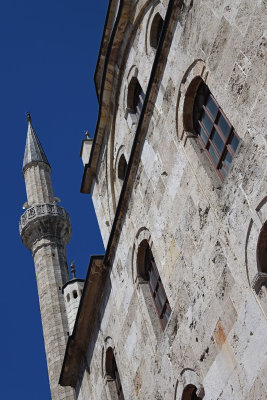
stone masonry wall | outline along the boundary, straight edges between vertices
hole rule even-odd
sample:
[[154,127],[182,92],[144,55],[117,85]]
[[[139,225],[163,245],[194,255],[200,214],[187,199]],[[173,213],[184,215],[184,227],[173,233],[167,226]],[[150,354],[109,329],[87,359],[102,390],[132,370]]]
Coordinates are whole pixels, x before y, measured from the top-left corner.
[[[263,400],[267,398],[267,325],[265,300],[256,294],[251,284],[257,270],[256,248],[259,232],[267,218],[266,175],[266,2],[262,0],[183,1],[151,121],[144,145],[135,183],[113,263],[94,337],[88,349],[87,365],[83,365],[76,391],[79,400],[92,399],[112,399],[112,393],[105,371],[105,352],[108,346],[113,347],[120,376],[125,399],[181,399],[183,388],[194,383],[202,397],[208,400]],[[138,70],[138,78],[145,92],[153,56],[147,44],[147,29],[152,12],[145,2],[138,2],[144,14],[127,56],[119,96],[119,104],[113,141],[108,139],[103,154],[113,152],[113,165],[104,156],[93,191],[93,199],[101,231],[107,241],[113,218],[109,212],[113,177],[115,198],[117,203],[121,185],[116,177],[116,155],[123,148],[128,162],[136,126],[125,117],[125,93],[129,71],[134,64]],[[240,138],[240,145],[224,183],[220,180],[198,142],[189,128],[183,115],[190,113],[185,109],[187,90],[194,78],[203,78]],[[164,332],[160,328],[152,303],[137,274],[137,248],[143,239],[148,240],[172,310],[169,322]]]

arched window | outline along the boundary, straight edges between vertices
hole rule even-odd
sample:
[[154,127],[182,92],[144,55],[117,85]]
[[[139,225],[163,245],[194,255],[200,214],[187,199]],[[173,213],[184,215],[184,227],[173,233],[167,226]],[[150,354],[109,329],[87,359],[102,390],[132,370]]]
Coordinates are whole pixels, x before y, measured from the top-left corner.
[[129,84],[127,98],[127,107],[130,113],[134,113],[135,114],[139,117],[139,116],[141,112],[145,96],[140,84],[137,78],[133,77],[130,82]]
[[118,164],[118,178],[123,181],[125,178],[126,174],[127,164],[124,154],[123,153],[120,157]]
[[164,330],[166,326],[171,313],[171,308],[160,277],[153,255],[147,241],[145,240],[139,245],[138,259],[139,269],[138,273],[143,280],[146,281],[149,287],[150,291],[161,325],[162,329]]
[[182,399],[180,400],[202,400],[196,395],[197,389],[195,385],[190,384],[185,387],[185,388],[182,395]]
[[199,134],[200,141],[202,146],[208,155],[213,165],[218,172],[222,180],[224,179],[227,174],[239,143],[239,139],[233,127],[214,98],[206,84],[202,81],[198,88],[194,103],[193,112],[193,121],[195,133]]
[[110,391],[111,393],[112,399],[116,400],[114,399],[124,400],[124,397],[122,387],[118,370],[113,350],[110,346],[106,352],[106,373],[108,377],[109,382],[112,386]]
[[262,227],[261,231],[260,232],[257,244],[257,264],[259,272],[266,273],[267,273],[267,220]]
[[261,218],[266,215],[267,207],[267,196],[265,196],[256,208],[256,212],[251,219],[246,237],[245,262],[246,263],[247,277],[250,285],[257,295],[263,310],[267,315],[267,220],[262,224]]
[[152,48],[156,49],[158,45],[162,29],[164,21],[159,13],[157,13],[154,17],[154,18],[151,25],[150,36],[150,44]]
[[267,313],[267,222],[266,220],[262,227],[258,238],[256,251],[257,259],[257,269],[258,271],[254,278],[252,282],[252,286],[258,296],[261,306],[265,313]]

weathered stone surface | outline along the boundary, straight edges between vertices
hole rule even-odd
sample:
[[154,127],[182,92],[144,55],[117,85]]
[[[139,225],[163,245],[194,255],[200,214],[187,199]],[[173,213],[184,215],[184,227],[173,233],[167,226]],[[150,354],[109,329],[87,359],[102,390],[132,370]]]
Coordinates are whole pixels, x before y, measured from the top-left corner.
[[[97,327],[99,331],[97,339],[88,350],[88,361],[91,371],[80,387],[90,382],[89,392],[92,398],[102,399],[104,380],[97,372],[105,337],[112,337],[125,399],[167,399],[181,398],[183,386],[180,376],[185,368],[193,369],[204,389],[206,399],[264,399],[266,395],[266,334],[266,303],[264,287],[256,294],[251,284],[257,271],[256,249],[259,230],[266,219],[264,200],[266,192],[266,73],[265,2],[260,0],[212,1],[204,0],[200,2],[185,2],[180,12],[147,133],[112,265],[110,294]],[[114,216],[121,190],[118,180],[115,159],[122,151],[129,160],[137,124],[131,124],[125,114],[125,101],[131,68],[135,68],[136,75],[145,93],[155,55],[149,48],[148,33],[151,21],[156,12],[164,13],[165,2],[155,7],[152,3],[140,13],[135,32],[128,29],[124,41],[131,44],[120,51],[124,56],[117,61],[120,76],[117,94],[117,109],[102,151],[108,156],[102,157],[92,195],[104,243],[107,244]],[[198,76],[204,79],[242,141],[225,182],[220,181],[192,133],[183,131],[184,98],[191,81]],[[171,318],[164,332],[157,329],[149,292],[138,281],[136,261],[139,232],[146,232],[172,311]],[[83,399],[77,389],[78,398]]]

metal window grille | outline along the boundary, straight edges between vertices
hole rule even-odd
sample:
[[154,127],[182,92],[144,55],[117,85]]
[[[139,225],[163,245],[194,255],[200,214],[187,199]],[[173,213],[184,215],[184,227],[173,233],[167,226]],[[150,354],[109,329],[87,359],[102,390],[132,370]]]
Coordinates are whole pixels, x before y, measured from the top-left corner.
[[201,144],[206,151],[213,165],[217,171],[221,179],[223,180],[227,174],[239,143],[239,138],[234,129],[206,85],[203,82],[199,87],[194,106],[194,120],[195,129],[200,139]]
[[148,282],[151,293],[156,309],[157,313],[159,317],[162,329],[164,330],[166,326],[171,313],[171,309],[160,277],[157,268],[151,251],[149,247],[147,247],[145,258],[146,274],[146,278]]

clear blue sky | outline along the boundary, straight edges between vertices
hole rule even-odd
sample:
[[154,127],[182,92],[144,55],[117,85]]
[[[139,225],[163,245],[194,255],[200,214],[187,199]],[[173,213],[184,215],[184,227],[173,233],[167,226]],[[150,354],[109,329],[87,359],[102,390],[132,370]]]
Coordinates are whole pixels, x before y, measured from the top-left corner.
[[93,1],[89,0],[72,1],[68,0],[3,0],[1,4],[0,21],[1,62],[0,87],[0,104],[2,146],[1,165],[1,271],[2,281],[0,294],[1,326],[0,398],[7,400],[46,400],[50,398],[37,291],[33,261],[30,252],[22,245],[18,229],[19,217],[23,213],[22,204],[27,200],[22,172],[22,165],[27,129],[25,111],[31,111],[33,125],[42,144],[52,168],[52,178],[55,195],[61,198],[61,204],[70,213],[73,229],[73,236],[67,249],[68,261],[75,260],[79,277],[85,277],[89,261],[90,255],[103,253],[103,247],[89,195],[80,194],[80,187],[83,169],[79,156],[81,141],[84,137],[84,131],[89,130],[91,137],[94,132],[98,109],[93,80],[94,73],[108,4],[108,0]]

